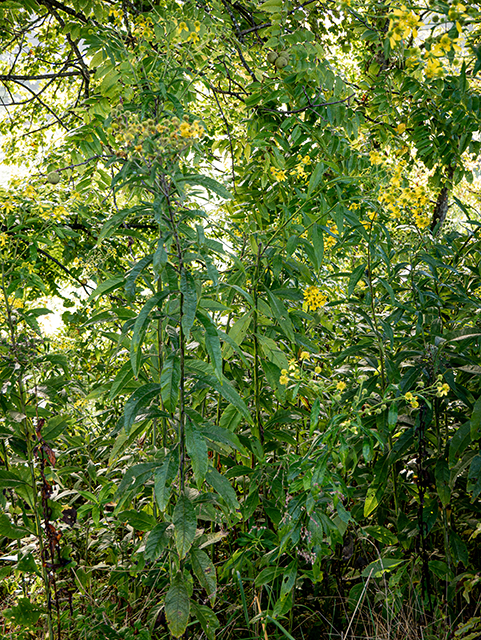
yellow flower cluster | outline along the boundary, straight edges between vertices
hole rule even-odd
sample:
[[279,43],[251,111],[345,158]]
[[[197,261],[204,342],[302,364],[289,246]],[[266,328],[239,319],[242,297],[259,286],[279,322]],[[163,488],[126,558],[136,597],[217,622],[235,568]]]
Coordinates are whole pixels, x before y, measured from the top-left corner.
[[449,385],[446,383],[442,384],[439,382],[437,386],[437,390],[436,393],[437,397],[442,397],[447,395],[449,391]]
[[389,27],[388,36],[391,48],[395,48],[397,44],[403,40],[407,40],[412,35],[413,39],[417,37],[419,27],[423,26],[423,23],[419,17],[414,12],[409,10],[405,5],[402,5],[400,9],[396,9],[392,12]]
[[15,210],[15,206],[16,208],[17,204],[15,201],[10,199],[10,200],[4,202],[0,204],[0,208],[1,206],[5,211],[8,214]]
[[154,36],[153,26],[153,22],[150,16],[139,15],[135,20],[135,27],[133,32],[136,37],[140,37],[148,40],[152,40]]
[[2,232],[1,234],[0,232],[0,249],[4,248],[7,244],[9,238],[7,233]]
[[189,118],[186,114],[181,121],[178,117],[166,118],[157,123],[151,118],[141,122],[137,114],[123,114],[116,108],[112,113],[113,119],[110,131],[125,148],[117,152],[118,156],[126,158],[129,153],[140,154],[145,158],[160,157],[158,152],[177,152],[203,137],[205,132],[199,120],[189,123]]
[[[329,250],[330,249],[334,246],[337,240],[337,237],[336,237],[331,236],[333,235],[327,234],[324,239],[324,245],[325,249]],[[330,224],[328,227],[329,231],[336,236],[337,236],[337,226],[334,224]]]
[[[187,42],[192,41],[194,44],[200,41],[199,33],[201,30],[201,23],[198,21],[194,21],[193,28],[187,25],[186,22],[182,21],[177,25],[176,35]],[[184,36],[184,32],[186,32],[186,36]]]
[[379,152],[375,151],[371,151],[369,154],[370,160],[372,165],[379,165],[383,163],[383,157]]
[[326,304],[328,299],[326,295],[322,292],[315,286],[310,286],[303,292],[304,298],[304,303],[308,310],[314,311]]
[[63,220],[67,215],[68,213],[65,207],[61,205],[50,208],[46,208],[42,206],[39,206],[36,212],[37,212],[40,218],[44,220],[49,221],[53,220],[59,222]]
[[275,180],[279,181],[280,182],[287,180],[287,174],[285,170],[281,170],[274,167],[271,167],[271,172]]
[[297,154],[297,159],[299,162],[294,169],[290,172],[294,177],[303,179],[307,179],[308,175],[305,169],[306,165],[311,164],[311,159],[309,155],[302,156],[301,154]]
[[410,403],[411,408],[418,408],[419,404],[417,396],[414,396],[411,392],[407,392],[404,397],[406,401]]

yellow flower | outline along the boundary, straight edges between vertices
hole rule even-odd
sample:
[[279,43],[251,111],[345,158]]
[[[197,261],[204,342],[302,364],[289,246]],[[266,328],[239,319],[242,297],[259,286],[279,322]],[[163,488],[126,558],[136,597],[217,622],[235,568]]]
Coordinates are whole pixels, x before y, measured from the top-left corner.
[[11,201],[7,201],[7,202],[2,203],[2,205],[6,212],[9,213],[15,209],[16,203],[15,203]]
[[399,123],[397,127],[395,129],[398,134],[402,134],[406,129],[406,124],[404,123]]
[[336,386],[336,389],[341,392],[345,390],[346,386],[346,383],[343,381],[339,381]]
[[310,357],[310,356],[309,352],[305,351],[302,351],[299,357],[301,359],[299,360],[304,360]]
[[33,198],[36,194],[36,192],[34,188],[30,185],[25,189],[25,196],[29,198]]
[[281,375],[279,379],[279,383],[282,385],[287,385],[289,380],[287,376],[288,375]]
[[413,399],[413,394],[411,392],[407,392],[404,397],[409,402],[411,402]]
[[449,385],[446,383],[442,384],[444,385],[439,385],[437,388],[437,394],[435,394],[439,397],[442,397],[447,395],[449,391]]
[[279,181],[285,181],[287,178],[286,171],[284,170],[279,170],[274,167],[271,167],[271,172],[275,179]]
[[182,33],[183,30],[187,31],[189,30],[185,22],[180,22],[177,28],[177,30],[178,34]]
[[190,124],[185,121],[181,123],[179,128],[181,136],[184,138],[188,138],[192,136],[192,132]]
[[0,248],[1,248],[5,247],[8,241],[8,234],[4,233],[0,233]]
[[195,30],[197,32],[199,32],[201,28],[201,23],[198,21],[197,20],[194,24]]
[[375,151],[371,151],[369,154],[371,163],[373,165],[377,165],[382,164],[383,160],[382,156],[379,152]]
[[288,373],[287,369],[282,369],[281,371],[281,375],[286,376]]
[[320,366],[316,366],[314,370],[316,374],[322,373],[321,372],[321,368]]
[[314,286],[309,286],[303,293],[306,306],[308,310],[316,310],[321,307],[325,305],[327,301],[327,296],[316,287]]

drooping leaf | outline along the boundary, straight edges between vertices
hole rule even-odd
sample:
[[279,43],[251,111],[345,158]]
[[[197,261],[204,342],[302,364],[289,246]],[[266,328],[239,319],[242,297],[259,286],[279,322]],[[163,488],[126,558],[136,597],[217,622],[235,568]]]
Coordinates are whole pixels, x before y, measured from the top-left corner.
[[186,340],[189,340],[190,335],[190,331],[193,325],[196,313],[197,303],[197,295],[195,282],[191,273],[183,269],[181,273],[180,282],[180,292],[181,290],[183,300],[182,305],[182,327]]
[[187,420],[185,428],[186,448],[192,463],[192,467],[197,485],[200,488],[207,472],[208,462],[208,451],[204,435],[200,432],[191,420]]
[[239,505],[235,491],[227,479],[215,469],[211,468],[206,475],[206,480],[210,485],[225,501],[230,510],[234,512],[239,509]]
[[180,361],[178,356],[174,353],[169,355],[163,364],[160,381],[161,392],[161,396],[164,408],[172,414],[175,410],[177,405],[179,394],[180,370]]
[[135,376],[138,376],[141,360],[141,346],[146,332],[150,323],[150,315],[153,309],[163,300],[168,296],[169,292],[167,291],[162,291],[153,295],[145,304],[141,310],[134,324],[133,335],[130,348],[130,359],[133,371]]
[[450,472],[448,464],[445,459],[441,458],[437,460],[435,468],[435,476],[437,492],[443,506],[447,506],[449,503],[451,498],[450,477]]
[[176,639],[184,634],[188,623],[190,611],[190,600],[187,587],[179,571],[179,573],[172,582],[165,598],[165,613],[169,630]]
[[145,547],[145,557],[147,560],[154,561],[160,556],[162,552],[168,545],[170,539],[166,532],[167,529],[170,523],[164,522],[157,524],[150,532]]
[[129,433],[130,429],[136,418],[142,410],[149,406],[153,399],[157,397],[161,390],[161,385],[154,383],[148,383],[137,389],[131,396],[125,405],[124,414],[124,426],[127,434]]
[[191,556],[192,568],[201,585],[206,591],[213,605],[214,605],[217,587],[217,579],[215,567],[211,559],[206,552],[199,549],[192,549]]
[[189,550],[195,537],[197,524],[197,520],[194,507],[192,503],[183,493],[179,498],[175,506],[173,514],[174,534],[174,538],[177,550],[179,554],[180,558],[184,558]]
[[219,337],[217,329],[208,314],[204,314],[197,310],[197,317],[204,327],[205,331],[205,341],[206,349],[215,373],[219,380],[222,378],[222,355]]

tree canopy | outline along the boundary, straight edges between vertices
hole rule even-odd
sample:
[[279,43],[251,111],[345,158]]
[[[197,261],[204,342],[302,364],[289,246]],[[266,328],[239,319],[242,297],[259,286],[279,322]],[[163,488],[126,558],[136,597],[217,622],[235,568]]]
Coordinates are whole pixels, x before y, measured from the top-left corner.
[[[479,166],[480,136],[481,5],[437,0],[407,3],[366,0],[169,1],[124,0],[0,0],[0,129],[4,158],[18,173],[0,191],[0,564],[3,635],[14,638],[220,638],[452,638],[474,640],[479,634],[481,467]],[[46,323],[56,299],[61,327],[51,332]]]

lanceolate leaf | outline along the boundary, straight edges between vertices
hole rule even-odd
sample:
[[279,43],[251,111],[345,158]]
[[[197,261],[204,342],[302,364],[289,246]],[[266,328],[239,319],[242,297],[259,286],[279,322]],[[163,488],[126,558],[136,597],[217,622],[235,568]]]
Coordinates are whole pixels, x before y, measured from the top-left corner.
[[11,539],[21,539],[27,536],[31,535],[31,533],[28,529],[14,525],[10,520],[6,514],[0,514],[0,536],[2,536]]
[[207,474],[206,480],[217,493],[223,498],[230,510],[235,512],[239,507],[239,505],[235,491],[225,476],[221,475],[217,470],[212,468]]
[[161,385],[154,383],[149,383],[144,385],[135,391],[126,403],[124,413],[124,424],[127,435],[129,432],[131,427],[140,411],[149,406],[153,399],[159,395],[161,389]]
[[151,263],[153,259],[153,255],[148,255],[143,258],[137,262],[131,270],[125,281],[125,290],[126,296],[128,300],[132,300],[134,296],[135,292],[136,281],[144,269]]
[[170,467],[172,463],[170,454],[168,454],[160,468],[156,471],[154,479],[154,492],[157,504],[162,513],[165,509],[170,496],[170,491],[167,487],[167,482],[169,477]]
[[198,311],[197,312],[197,317],[204,327],[205,331],[205,341],[206,349],[215,373],[220,380],[222,376],[222,355],[219,337],[216,327],[209,316]]
[[193,276],[187,271],[184,268],[181,273],[180,282],[180,290],[183,296],[182,311],[182,326],[186,341],[188,340],[190,335],[190,331],[195,319],[197,303],[197,295],[195,282]]
[[214,605],[217,586],[216,572],[215,567],[207,553],[199,549],[193,549],[191,555],[192,568],[201,585],[206,591],[211,600]]
[[181,495],[178,500],[173,513],[174,535],[175,544],[180,558],[184,558],[189,550],[195,537],[197,522],[195,511],[193,504],[185,495]]
[[158,523],[150,532],[145,547],[145,556],[147,560],[155,561],[160,556],[162,552],[168,545],[169,541],[169,537],[166,532],[167,529],[170,525],[166,522]]
[[130,358],[133,371],[135,376],[138,375],[141,362],[141,345],[150,322],[150,313],[162,300],[166,298],[169,292],[167,291],[163,291],[157,293],[146,302],[139,314],[135,322],[130,350]]
[[165,361],[163,365],[160,381],[161,392],[161,396],[164,407],[168,412],[173,413],[176,408],[179,395],[180,369],[180,364],[179,357],[172,353]]
[[177,638],[183,635],[188,623],[190,611],[190,601],[186,585],[180,573],[174,579],[165,597],[165,613],[169,629],[173,636]]
[[195,479],[198,487],[200,488],[207,472],[208,462],[208,452],[206,442],[204,437],[190,419],[188,419],[185,427],[186,445],[187,451],[191,460]]
[[435,476],[437,492],[443,506],[447,506],[449,504],[451,496],[450,479],[450,470],[447,461],[443,459],[439,459],[436,463],[435,472]]

